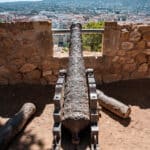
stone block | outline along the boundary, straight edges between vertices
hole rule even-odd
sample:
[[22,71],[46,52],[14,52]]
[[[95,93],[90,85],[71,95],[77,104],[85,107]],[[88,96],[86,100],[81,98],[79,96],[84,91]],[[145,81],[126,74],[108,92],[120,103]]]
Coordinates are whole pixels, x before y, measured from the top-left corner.
[[131,57],[135,58],[141,51],[141,50],[134,49],[130,51],[127,51],[126,53],[126,57]]
[[40,54],[36,53],[38,54],[32,55],[32,56],[27,58],[26,61],[29,63],[38,64],[36,65],[41,66],[41,60],[42,62]]
[[19,71],[22,73],[25,73],[30,72],[36,69],[38,67],[34,64],[26,63],[28,64],[25,64],[21,67]]
[[129,57],[127,57],[125,63],[130,64],[131,64],[135,63],[134,59]]
[[45,71],[50,70],[54,68],[56,69],[60,69],[60,63],[64,63],[62,62],[60,62],[60,60],[56,58],[52,58],[48,60],[44,60],[42,63],[42,70]]
[[52,67],[50,61],[46,60],[45,59],[42,63],[42,70],[45,71],[50,70]]
[[112,62],[117,62],[119,60],[119,56],[115,56],[112,60]]
[[24,74],[23,75],[23,79],[24,83],[36,84],[40,84],[41,72],[42,71],[35,69],[37,70],[30,71],[32,72],[28,72]]
[[45,78],[41,78],[40,81],[41,84],[43,85],[47,85],[47,82]]
[[147,24],[141,24],[143,25],[138,25],[138,30],[143,33],[148,32],[150,32],[150,26]]
[[4,78],[9,78],[11,75],[11,71],[5,66],[1,66],[0,69],[0,76]]
[[6,61],[5,58],[0,58],[0,66],[5,65]]
[[134,43],[130,42],[122,42],[121,45],[121,49],[126,50],[130,50],[134,48]]
[[142,64],[141,64],[138,69],[138,72],[147,72],[148,70],[148,64],[146,63]]
[[118,61],[118,63],[123,64],[125,64],[126,60],[124,57],[120,57]]
[[136,64],[134,63],[132,64],[126,64],[123,66],[123,70],[126,72],[132,72],[136,70]]
[[145,49],[143,52],[144,54],[149,55],[150,55],[150,49]]
[[147,43],[147,47],[150,48],[150,41],[148,42]]
[[122,80],[129,80],[130,78],[130,72],[123,72],[122,75]]
[[139,64],[146,63],[147,61],[147,59],[146,54],[142,53],[139,53],[135,58],[136,63]]
[[25,63],[25,59],[23,58],[18,58],[14,59],[11,61],[10,62],[11,65],[15,65],[16,67],[20,67],[24,65]]
[[16,84],[23,83],[22,76],[22,75],[18,73],[14,73],[10,75],[12,76],[9,77],[9,84],[11,85],[12,84]]
[[52,75],[52,70],[49,70],[45,71],[42,73],[43,77]]
[[142,50],[146,47],[146,43],[143,39],[142,41],[140,41],[136,44],[136,48]]
[[146,32],[145,34],[144,32],[143,38],[145,41],[150,42],[150,32]]
[[130,35],[129,40],[133,42],[138,42],[141,38],[142,37],[140,32],[136,31],[134,31],[130,33]]
[[113,63],[110,68],[110,72],[116,74],[117,74],[121,73],[122,69],[122,65],[119,63]]
[[118,56],[125,56],[126,52],[125,50],[119,50],[117,53]]
[[120,36],[121,40],[122,41],[128,41],[129,37],[129,33],[131,33],[126,29],[122,29],[121,32],[121,38]]

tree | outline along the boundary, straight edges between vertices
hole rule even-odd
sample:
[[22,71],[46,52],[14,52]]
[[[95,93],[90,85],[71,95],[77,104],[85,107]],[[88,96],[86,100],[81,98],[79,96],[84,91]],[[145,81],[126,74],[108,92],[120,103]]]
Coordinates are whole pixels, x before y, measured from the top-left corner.
[[[102,34],[95,34],[85,35],[85,33],[82,37],[83,43],[83,48],[84,50],[93,51],[101,51],[102,41]],[[104,27],[104,22],[90,22],[88,23],[83,25],[83,29],[100,29]]]

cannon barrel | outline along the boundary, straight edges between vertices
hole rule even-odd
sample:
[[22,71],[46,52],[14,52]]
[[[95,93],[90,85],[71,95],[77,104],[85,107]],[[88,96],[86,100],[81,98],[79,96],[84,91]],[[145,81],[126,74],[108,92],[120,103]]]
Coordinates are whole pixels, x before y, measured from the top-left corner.
[[72,24],[71,29],[70,45],[69,54],[69,62],[67,70],[66,84],[65,87],[64,100],[63,115],[62,122],[65,128],[66,127],[73,134],[77,134],[88,125],[90,121],[89,108],[88,88],[86,78],[86,73],[83,56],[82,49],[82,45],[81,30],[82,26],[81,25],[77,23],[78,24]]

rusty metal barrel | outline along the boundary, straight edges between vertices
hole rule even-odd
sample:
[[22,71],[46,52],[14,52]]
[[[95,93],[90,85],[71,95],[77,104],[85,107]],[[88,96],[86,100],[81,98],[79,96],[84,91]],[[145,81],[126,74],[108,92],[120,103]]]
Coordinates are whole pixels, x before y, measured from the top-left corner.
[[63,115],[62,122],[65,128],[66,127],[72,134],[73,135],[78,135],[78,133],[88,125],[90,121],[89,108],[88,89],[86,78],[86,73],[83,56],[82,47],[82,41],[81,32],[82,26],[78,23],[76,24],[72,24],[71,29],[70,45],[69,54],[69,61],[67,71],[66,83],[65,87],[64,100]]

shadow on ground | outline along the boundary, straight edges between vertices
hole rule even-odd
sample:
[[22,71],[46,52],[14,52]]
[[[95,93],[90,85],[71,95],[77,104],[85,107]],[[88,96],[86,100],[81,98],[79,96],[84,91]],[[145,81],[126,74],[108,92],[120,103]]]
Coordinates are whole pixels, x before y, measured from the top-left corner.
[[[39,150],[43,150],[44,148],[44,144],[42,140],[38,139],[36,135],[35,134],[31,134],[31,133],[30,129],[29,131],[24,132],[16,136],[16,139],[11,142],[8,146],[7,149],[10,150],[33,150],[31,149],[35,150],[33,149],[37,150],[35,149]],[[25,137],[22,141],[20,140],[23,135]],[[12,144],[14,145],[11,145]],[[15,146],[16,145],[18,146]]]
[[81,132],[79,136],[80,136],[80,144],[77,146],[73,145],[72,142],[72,137],[70,133],[67,129],[63,128],[62,129],[62,143],[61,145],[63,150],[87,150],[89,148],[90,144],[90,127],[87,127],[86,129]]
[[[40,116],[44,109],[46,104],[51,104],[52,102],[52,98],[54,94],[54,87],[52,86],[30,85],[16,85],[12,86],[0,86],[0,116],[8,118],[8,117],[12,117],[21,107],[25,102],[33,102],[37,107],[37,109],[36,116]],[[135,80],[123,81],[107,84],[98,85],[97,87],[103,91],[104,93],[121,101],[126,104],[133,106],[138,106],[142,109],[146,109],[150,108],[150,91],[149,93],[150,85],[150,79],[142,79],[140,80]],[[43,142],[37,139],[36,135],[32,135],[29,131],[24,133],[17,136],[17,141],[21,143],[22,146],[14,150],[22,150],[26,149],[27,150],[34,146],[35,145],[39,147],[39,149],[43,150]],[[74,150],[74,146],[72,145],[71,144],[71,135],[65,130],[63,131],[63,135],[62,148],[65,150]],[[79,147],[78,146],[78,150],[84,150],[88,148],[89,146],[89,133],[86,129],[85,131],[81,133],[81,143]],[[104,112],[111,117],[117,121],[121,124],[126,127],[130,124],[130,118],[128,119],[122,119],[116,116],[110,112],[104,109],[103,110]],[[26,135],[26,139],[23,141],[18,140],[22,135]]]
[[98,88],[102,90],[103,92],[109,96],[113,97],[126,104],[133,106],[138,106],[143,109],[145,109],[150,108],[150,91],[149,93],[150,87],[150,79],[141,79],[139,80],[132,80],[116,82],[108,84],[103,84],[98,86]]
[[[150,108],[150,91],[149,93],[150,85],[150,79],[140,79],[138,80],[134,80],[122,81],[106,84],[98,85],[97,88],[101,90],[107,95],[111,97],[115,98],[120,101],[128,105],[134,106],[138,106],[142,109],[146,109]],[[117,121],[121,124],[126,127],[130,124],[131,118],[123,119],[115,115],[109,111],[103,108],[102,111],[104,112],[112,118]]]
[[15,113],[19,111],[23,104],[27,102],[31,102],[35,104],[37,108],[36,115],[36,116],[40,116],[40,115],[43,111],[44,108],[46,104],[48,104],[52,103],[52,99],[54,94],[54,86],[48,85],[49,86],[36,85],[18,84],[18,85],[0,86],[0,116],[4,117],[5,118],[12,117]]
[[[40,116],[44,110],[46,104],[50,104],[53,103],[52,98],[53,100],[54,90],[54,86],[48,85],[49,86],[36,85],[18,84],[19,85],[0,86],[0,117],[2,117],[1,119],[4,123],[5,118],[11,118],[14,114],[18,112],[24,103],[29,102],[31,102],[35,104],[36,106],[36,114],[33,116]],[[6,148],[11,150],[15,149],[16,150],[29,150],[33,148],[33,149],[37,149],[37,148],[41,150],[43,149],[43,141],[38,139],[36,135],[31,133],[30,130],[26,131],[24,131],[22,130],[21,134],[17,135],[15,139],[9,145],[10,147]],[[25,138],[23,141],[20,140],[22,136]],[[11,144],[12,145],[19,145],[14,147],[16,148],[11,147]],[[0,124],[0,126],[1,128],[3,124]],[[29,120],[32,121],[32,119]]]

